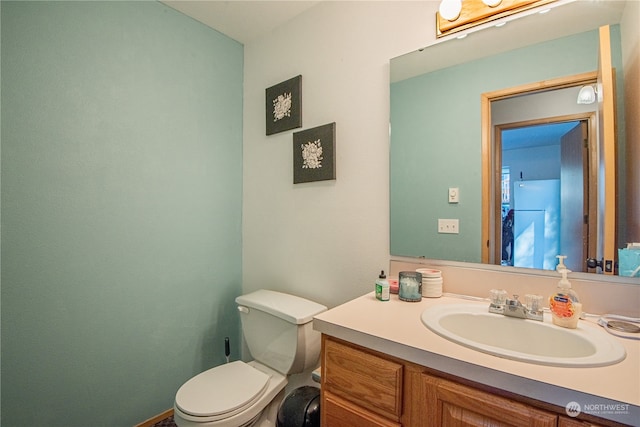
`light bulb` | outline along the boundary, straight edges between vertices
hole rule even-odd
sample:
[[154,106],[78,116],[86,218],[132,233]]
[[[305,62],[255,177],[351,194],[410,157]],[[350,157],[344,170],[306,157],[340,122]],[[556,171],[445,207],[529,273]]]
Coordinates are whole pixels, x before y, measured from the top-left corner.
[[581,88],[578,94],[577,101],[578,104],[591,104],[595,102],[596,98],[594,87],[590,85],[586,85]]
[[449,21],[455,21],[460,15],[462,7],[462,0],[442,0],[439,7],[439,13],[441,17]]

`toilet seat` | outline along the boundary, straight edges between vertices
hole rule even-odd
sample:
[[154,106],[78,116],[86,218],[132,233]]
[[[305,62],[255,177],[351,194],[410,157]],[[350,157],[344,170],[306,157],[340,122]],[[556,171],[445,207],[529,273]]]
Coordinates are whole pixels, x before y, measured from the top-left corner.
[[174,407],[174,417],[179,418],[182,422],[175,421],[177,425],[222,426],[240,426],[259,415],[262,411],[286,385],[287,381],[286,377],[273,370],[254,361],[247,363],[237,361],[210,369],[194,377],[185,383],[177,392]]

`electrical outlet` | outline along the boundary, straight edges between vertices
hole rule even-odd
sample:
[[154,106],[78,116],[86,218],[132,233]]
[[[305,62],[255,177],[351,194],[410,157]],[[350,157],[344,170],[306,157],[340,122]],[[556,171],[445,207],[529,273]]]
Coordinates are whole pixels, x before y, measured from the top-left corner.
[[455,234],[459,234],[459,219],[438,219],[438,233]]

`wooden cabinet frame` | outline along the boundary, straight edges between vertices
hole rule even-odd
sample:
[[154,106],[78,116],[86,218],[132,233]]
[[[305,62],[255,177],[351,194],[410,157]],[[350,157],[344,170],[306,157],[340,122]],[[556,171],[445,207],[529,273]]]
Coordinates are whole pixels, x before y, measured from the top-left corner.
[[581,413],[578,418],[567,418],[565,409],[523,396],[479,384],[400,359],[323,334],[321,358],[322,367],[321,380],[321,427],[401,427],[473,426],[584,427],[620,427],[620,424]]

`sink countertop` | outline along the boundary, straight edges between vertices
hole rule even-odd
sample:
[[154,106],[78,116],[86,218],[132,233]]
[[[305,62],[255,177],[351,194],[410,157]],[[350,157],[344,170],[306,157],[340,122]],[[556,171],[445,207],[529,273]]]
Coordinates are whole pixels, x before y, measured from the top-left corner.
[[[626,358],[618,364],[603,367],[583,368],[545,366],[507,359],[480,352],[460,345],[443,338],[429,330],[421,321],[421,314],[425,309],[436,305],[468,303],[488,306],[488,301],[476,301],[450,296],[438,298],[424,298],[419,302],[402,302],[394,294],[388,302],[378,301],[372,292],[320,314],[314,318],[314,329],[322,333],[433,369],[561,407],[573,401],[581,405],[582,412],[621,423],[640,426],[640,341],[616,338],[626,349]],[[601,328],[593,320],[581,320],[578,327]]]

